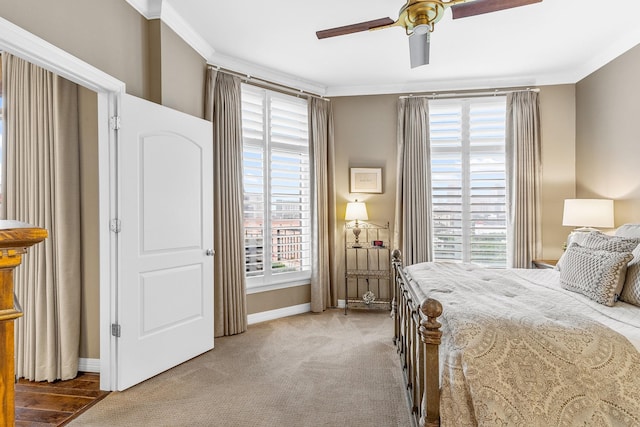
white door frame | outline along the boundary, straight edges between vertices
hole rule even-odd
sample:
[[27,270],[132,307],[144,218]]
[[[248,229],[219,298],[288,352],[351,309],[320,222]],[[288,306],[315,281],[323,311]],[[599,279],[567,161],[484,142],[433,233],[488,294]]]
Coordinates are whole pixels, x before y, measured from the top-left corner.
[[116,340],[111,336],[110,325],[116,318],[116,295],[118,275],[117,260],[117,236],[109,230],[111,219],[118,217],[117,148],[117,133],[110,127],[110,117],[117,116],[120,110],[121,96],[126,91],[124,83],[10,22],[0,16],[0,50],[13,54],[98,93],[98,97],[99,211],[100,294],[100,387],[104,390],[115,390],[116,367],[115,363]]

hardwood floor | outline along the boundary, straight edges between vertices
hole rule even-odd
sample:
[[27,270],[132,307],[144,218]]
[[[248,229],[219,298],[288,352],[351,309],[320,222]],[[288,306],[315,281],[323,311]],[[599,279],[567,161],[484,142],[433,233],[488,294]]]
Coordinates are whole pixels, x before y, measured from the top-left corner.
[[75,379],[66,381],[58,381],[53,383],[43,382],[31,382],[21,379],[16,386],[15,398],[16,406],[16,427],[26,427],[63,426],[110,393],[99,390],[99,374],[89,373],[79,373]]

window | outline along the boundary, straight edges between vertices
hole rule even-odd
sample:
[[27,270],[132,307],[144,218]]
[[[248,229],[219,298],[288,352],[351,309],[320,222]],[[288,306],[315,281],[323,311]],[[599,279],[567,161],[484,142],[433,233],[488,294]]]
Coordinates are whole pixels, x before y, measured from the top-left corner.
[[429,105],[431,148],[434,257],[436,261],[472,262],[491,267],[506,267],[506,182],[505,159],[505,129],[506,97],[492,97],[488,98],[433,100]]
[[307,100],[243,84],[242,90],[244,204],[245,245],[247,288],[252,289],[264,286],[307,283],[311,272],[311,253],[310,246],[311,224],[310,214],[311,192],[309,154]]

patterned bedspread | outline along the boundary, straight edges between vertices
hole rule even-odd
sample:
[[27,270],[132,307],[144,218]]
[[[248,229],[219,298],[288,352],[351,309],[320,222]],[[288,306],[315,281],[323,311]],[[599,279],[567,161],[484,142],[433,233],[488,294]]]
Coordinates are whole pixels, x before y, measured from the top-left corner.
[[537,286],[506,270],[489,270],[466,264],[425,263],[407,267],[407,271],[418,283],[423,295],[438,299],[445,309],[441,317],[443,340],[440,348],[441,372],[441,426],[625,426],[640,425],[640,354],[625,337],[573,309],[574,301],[572,297],[548,288]]

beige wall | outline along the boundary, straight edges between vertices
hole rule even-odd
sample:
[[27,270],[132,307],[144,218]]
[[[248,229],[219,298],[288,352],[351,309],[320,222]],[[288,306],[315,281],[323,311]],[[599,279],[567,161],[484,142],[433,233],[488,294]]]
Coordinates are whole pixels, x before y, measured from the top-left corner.
[[[393,230],[395,202],[396,152],[397,95],[380,95],[331,98],[334,117],[335,145],[335,161],[336,209],[338,244],[337,252],[338,256],[339,299],[344,299],[344,258],[344,216],[347,202],[356,200],[366,202],[369,222],[384,225],[388,222]],[[350,193],[350,167],[381,167],[383,175],[383,194],[360,194]]]
[[98,188],[98,134],[97,111],[97,94],[85,88],[80,88],[78,97],[79,119],[80,127],[79,131],[81,168],[80,174],[81,208],[81,219],[80,230],[82,241],[82,268],[80,350],[80,357],[87,358],[99,358],[99,343],[100,339],[99,324],[99,273]]
[[[398,95],[343,97],[332,99],[335,125],[336,165],[337,232],[343,237],[345,203],[357,198],[366,202],[371,222],[389,223],[393,229],[395,193],[397,105]],[[542,184],[542,200],[543,258],[558,258],[562,252],[562,245],[568,233],[561,225],[563,199],[574,197],[575,186],[575,94],[574,85],[542,86],[540,94],[540,105],[543,173]],[[382,167],[384,179],[383,194],[358,195],[349,193],[349,167]],[[343,243],[338,246],[339,260],[344,260]],[[344,277],[344,262],[340,263],[338,277]],[[340,295],[344,294],[341,278]]]
[[640,155],[640,103],[638,99],[640,92],[640,45],[632,49],[576,84],[577,135],[576,156],[576,193],[579,198],[610,198],[615,200],[616,226],[629,222],[640,222],[640,176],[638,172]]
[[161,104],[197,117],[204,118],[204,104],[206,61],[170,28],[162,22],[161,29],[161,74],[162,93]]
[[147,83],[149,100],[200,118],[204,118],[204,100],[206,65],[206,61],[169,27],[159,20],[149,20],[148,27],[149,46],[148,55],[148,66],[149,70]]
[[562,253],[562,248],[570,229],[562,226],[562,219],[564,198],[575,198],[575,143],[576,139],[575,130],[576,115],[575,110],[575,85],[541,86],[540,97],[541,144],[542,172],[542,223],[543,259],[558,259]]
[[247,295],[247,313],[252,314],[293,306],[309,303],[311,294],[310,285],[303,285],[290,288],[276,290]]

